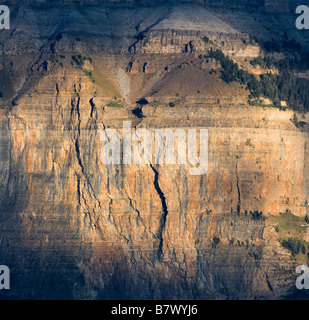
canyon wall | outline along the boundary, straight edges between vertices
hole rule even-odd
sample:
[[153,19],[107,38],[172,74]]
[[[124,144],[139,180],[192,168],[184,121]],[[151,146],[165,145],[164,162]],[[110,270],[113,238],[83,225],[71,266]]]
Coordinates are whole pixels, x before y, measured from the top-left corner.
[[[12,292],[22,298],[138,298],[142,299],[171,298],[253,298],[259,296],[273,298],[285,293],[289,287],[284,285],[285,279],[278,276],[281,271],[290,268],[288,255],[276,240],[275,229],[264,220],[253,220],[249,212],[255,210],[263,211],[264,215],[276,215],[287,210],[302,216],[308,211],[308,133],[299,131],[290,120],[293,114],[289,112],[248,107],[191,107],[173,111],[162,108],[145,110],[145,118],[137,128],[184,128],[209,128],[209,168],[206,175],[190,176],[189,166],[173,165],[152,166],[148,165],[104,165],[99,158],[103,145],[99,138],[105,127],[117,128],[121,134],[123,121],[136,121],[123,110],[104,108],[99,99],[86,94],[90,90],[82,83],[71,82],[71,88],[81,88],[80,92],[68,97],[63,96],[47,101],[29,100],[28,104],[21,103],[6,115],[2,114],[1,147],[1,170],[4,174],[1,180],[1,262],[12,267]],[[213,244],[216,238],[221,240],[219,244]]]
[[[213,70],[217,67],[215,62],[198,57],[205,48],[201,37],[211,30],[214,37],[219,34],[239,51],[238,58],[256,56],[260,51],[239,49],[244,37],[237,30],[206,10],[201,13],[199,7],[190,13],[187,22],[180,9],[161,8],[140,12],[127,10],[113,13],[101,6],[86,12],[71,11],[71,7],[55,8],[52,14],[21,5],[14,13],[14,32],[1,34],[2,89],[13,94],[1,98],[0,125],[0,263],[11,267],[11,289],[7,295],[22,299],[253,299],[263,298],[275,299],[288,295],[294,288],[294,263],[289,252],[281,246],[271,217],[279,216],[281,212],[291,212],[294,216],[303,217],[308,213],[308,114],[268,107],[247,106],[247,92],[237,84],[226,85]],[[122,140],[124,121],[131,121],[133,137],[138,129],[184,129],[209,130],[209,163],[206,175],[190,175],[190,164],[182,165],[129,164],[125,165],[105,164],[101,161],[102,135],[107,128],[117,129]],[[81,17],[87,14],[93,19],[79,32]],[[135,101],[146,97],[149,103],[142,106]],[[196,75],[200,76],[195,82],[185,80]],[[254,211],[263,212],[262,216],[253,216]],[[180,89],[173,86],[177,81],[181,83]],[[225,99],[233,94],[235,101]]]

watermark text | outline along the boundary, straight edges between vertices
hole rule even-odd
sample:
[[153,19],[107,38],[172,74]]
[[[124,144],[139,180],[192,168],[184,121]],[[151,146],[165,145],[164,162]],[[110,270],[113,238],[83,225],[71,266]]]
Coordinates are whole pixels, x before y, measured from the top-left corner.
[[10,29],[10,11],[8,7],[4,5],[0,5],[0,30],[5,29]]
[[0,290],[6,289],[10,289],[10,272],[8,267],[4,265],[0,265]]
[[208,129],[188,129],[187,131],[183,129],[157,129],[151,130],[143,128],[132,130],[131,121],[124,121],[122,130],[123,136],[121,141],[121,135],[117,129],[105,129],[101,135],[100,140],[107,143],[103,147],[100,154],[101,160],[105,165],[113,164],[116,165],[124,164],[129,165],[133,163],[137,165],[150,164],[163,165],[174,165],[172,164],[184,165],[188,164],[190,167],[189,171],[191,175],[205,175],[208,169]]
[[296,14],[300,14],[296,21],[296,25],[297,29],[301,30],[304,29],[309,29],[309,7],[305,5],[301,5],[296,8]]

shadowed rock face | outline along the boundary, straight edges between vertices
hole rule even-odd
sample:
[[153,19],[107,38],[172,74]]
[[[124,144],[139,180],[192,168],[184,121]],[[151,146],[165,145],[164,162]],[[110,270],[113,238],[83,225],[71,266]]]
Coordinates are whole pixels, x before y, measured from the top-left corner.
[[[249,7],[257,9],[261,8],[265,8],[272,11],[287,12],[291,9],[294,10],[296,6],[304,3],[300,0],[268,0],[264,1],[260,0],[163,0],[99,0],[86,0],[82,2],[89,3],[97,2],[102,3],[107,3],[116,5],[120,3],[128,5],[156,5],[164,3],[181,3],[198,4],[202,6],[212,7],[243,8],[247,8]],[[46,4],[48,3],[63,2],[63,0],[12,0],[8,2],[13,4],[20,3],[42,3]],[[71,2],[81,2],[78,0],[65,0]]]
[[[289,210],[296,215],[304,217],[308,209],[308,116],[272,108],[249,107],[239,104],[247,99],[240,95],[229,105],[229,88],[218,78],[205,78],[204,97],[200,96],[181,77],[204,69],[198,65],[198,55],[206,49],[201,36],[223,37],[240,56],[257,56],[260,51],[258,46],[242,49],[243,36],[236,28],[204,9],[198,7],[160,6],[153,8],[119,8],[114,10],[102,5],[83,7],[65,4],[51,8],[39,6],[16,5],[13,9],[12,30],[8,33],[1,33],[2,53],[2,68],[11,80],[2,84],[7,95],[2,98],[0,114],[0,262],[11,268],[11,290],[7,295],[24,299],[228,299],[279,298],[293,287],[293,277],[281,273],[292,268],[289,253],[280,246],[274,226],[269,219],[254,219],[250,211],[262,211],[265,217]],[[160,128],[209,129],[209,167],[206,175],[190,176],[190,165],[104,165],[100,157],[103,144],[100,138],[104,128],[116,128],[122,137],[123,121],[131,121],[133,130],[143,128],[151,131]],[[172,86],[177,82],[182,83],[181,91],[193,93],[183,97],[171,107],[168,93],[180,89]],[[295,125],[295,115],[304,124],[301,129]],[[134,102],[146,97],[148,102],[140,106]],[[136,108],[141,108],[140,116],[133,115]],[[194,63],[186,69],[191,59]]]

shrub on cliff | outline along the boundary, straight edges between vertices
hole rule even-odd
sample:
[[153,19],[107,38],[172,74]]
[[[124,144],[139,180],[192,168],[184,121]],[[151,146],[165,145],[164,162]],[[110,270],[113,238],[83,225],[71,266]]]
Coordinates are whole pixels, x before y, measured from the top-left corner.
[[275,102],[286,101],[288,105],[294,109],[300,110],[309,109],[309,80],[295,76],[295,70],[302,70],[301,66],[309,64],[309,58],[304,56],[300,53],[298,58],[288,58],[277,61],[273,61],[267,57],[263,59],[261,57],[251,61],[252,66],[258,64],[265,68],[276,67],[280,74],[264,74],[258,77],[241,68],[231,59],[220,50],[214,50],[211,48],[208,53],[207,58],[212,58],[220,62],[221,66],[221,79],[227,83],[237,81],[246,86],[250,92],[250,98],[256,98],[263,96],[268,98]]
[[220,243],[220,239],[218,237],[214,237],[213,239],[212,246],[214,248]]
[[281,245],[290,251],[291,251],[292,255],[295,256],[301,252],[304,253],[306,252],[305,246],[301,243],[301,241],[295,238],[291,238],[291,237],[286,240],[282,240]]
[[252,217],[253,220],[259,220],[264,219],[263,214],[263,212],[255,211],[254,212],[250,211],[250,213]]

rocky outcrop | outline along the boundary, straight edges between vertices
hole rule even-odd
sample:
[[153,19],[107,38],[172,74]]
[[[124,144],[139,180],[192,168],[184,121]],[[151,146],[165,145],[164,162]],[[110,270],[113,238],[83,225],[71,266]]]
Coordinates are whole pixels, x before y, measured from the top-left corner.
[[[257,209],[267,215],[289,210],[303,216],[307,211],[308,152],[307,147],[308,133],[298,130],[291,121],[292,112],[248,107],[197,107],[174,109],[143,109],[144,119],[137,128],[209,128],[209,170],[205,176],[191,176],[187,166],[105,165],[99,160],[103,145],[99,137],[106,126],[121,129],[124,120],[136,121],[123,109],[107,108],[94,97],[91,104],[85,88],[74,97],[53,99],[46,105],[36,97],[27,104],[22,103],[2,116],[1,147],[1,170],[4,174],[1,183],[1,256],[3,263],[12,266],[12,292],[23,298],[144,298],[148,299],[167,298],[253,298],[259,296],[275,298],[290,288],[276,275],[282,270],[290,269],[288,256],[277,241],[273,226],[262,220],[253,220],[249,212]],[[79,83],[71,83],[75,88]]]
[[[21,298],[120,299],[232,299],[277,298],[288,293],[293,286],[293,266],[288,251],[281,246],[273,224],[266,218],[287,210],[298,216],[308,214],[308,115],[271,108],[264,108],[202,100],[194,95],[173,98],[180,101],[172,105],[154,95],[148,102],[136,104],[137,98],[148,98],[136,93],[149,92],[167,72],[166,61],[175,68],[191,60],[201,72],[209,72],[208,67],[199,69],[198,60],[204,44],[196,31],[170,30],[171,23],[179,20],[166,18],[179,12],[165,8],[142,13],[150,19],[138,27],[139,16],[125,8],[121,24],[108,30],[98,28],[96,37],[90,27],[78,35],[75,28],[80,13],[73,11],[72,19],[57,28],[39,30],[22,20],[23,31],[3,36],[3,66],[10,71],[13,95],[1,99],[0,120],[0,262],[10,267],[12,277],[9,295]],[[122,141],[124,121],[131,121],[133,136],[137,129],[161,129],[209,129],[209,165],[206,175],[190,175],[190,164],[165,165],[147,164],[104,164],[101,160],[104,129],[117,129]],[[108,20],[106,24],[120,20],[116,13],[111,13],[103,7],[101,11],[92,12],[94,21],[99,21],[103,13]],[[21,6],[16,12],[17,16],[34,17],[30,8]],[[21,62],[16,45],[20,41],[25,50]],[[264,212],[261,217],[252,215],[254,211]],[[62,14],[52,20],[55,25]],[[63,14],[67,14],[70,7],[65,7]],[[231,28],[227,25],[226,34],[230,34]],[[196,52],[185,48],[198,48]],[[181,42],[171,47],[176,40]]]

